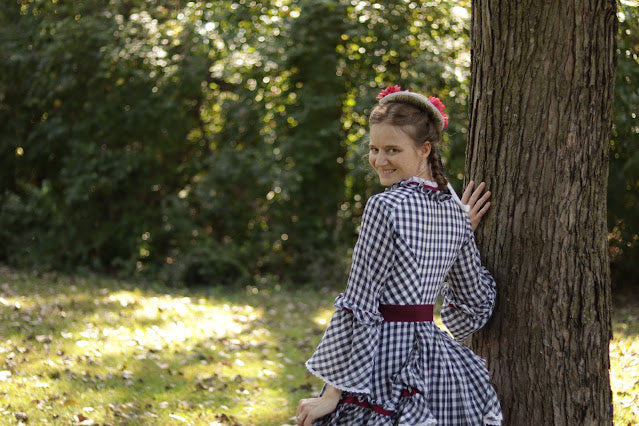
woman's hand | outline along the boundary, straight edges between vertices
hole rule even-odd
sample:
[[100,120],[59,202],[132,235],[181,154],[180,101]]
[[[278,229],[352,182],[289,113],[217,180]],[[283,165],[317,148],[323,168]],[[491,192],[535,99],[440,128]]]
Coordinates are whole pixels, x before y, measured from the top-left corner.
[[332,387],[327,385],[326,389],[323,395],[317,398],[303,399],[299,402],[296,418],[298,426],[311,426],[315,420],[324,416],[334,411],[341,398],[341,391]]
[[487,190],[482,196],[482,193],[486,186],[485,182],[481,182],[473,192],[474,181],[470,181],[468,185],[464,191],[461,199],[462,203],[470,206],[470,210],[468,213],[471,223],[473,231],[475,230],[481,219],[488,210],[491,204],[492,203],[486,201],[490,198],[491,192]]

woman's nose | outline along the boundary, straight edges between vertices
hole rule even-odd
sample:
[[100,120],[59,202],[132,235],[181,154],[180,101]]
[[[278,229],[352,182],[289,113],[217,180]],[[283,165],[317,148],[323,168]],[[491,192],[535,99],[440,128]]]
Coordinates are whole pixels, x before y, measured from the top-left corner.
[[379,166],[383,165],[387,163],[387,159],[385,155],[382,153],[378,153],[375,157],[375,164]]

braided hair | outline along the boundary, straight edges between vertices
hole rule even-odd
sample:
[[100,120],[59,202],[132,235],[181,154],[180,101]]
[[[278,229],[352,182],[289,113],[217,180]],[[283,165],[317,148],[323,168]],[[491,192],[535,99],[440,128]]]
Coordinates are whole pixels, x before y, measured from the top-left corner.
[[377,104],[372,110],[369,117],[369,124],[389,124],[398,127],[410,137],[414,142],[416,147],[419,148],[426,142],[430,142],[431,146],[431,152],[427,160],[433,178],[442,191],[447,191],[448,182],[443,172],[439,147],[442,135],[439,124],[435,121],[429,112],[407,103],[390,101],[383,104]]

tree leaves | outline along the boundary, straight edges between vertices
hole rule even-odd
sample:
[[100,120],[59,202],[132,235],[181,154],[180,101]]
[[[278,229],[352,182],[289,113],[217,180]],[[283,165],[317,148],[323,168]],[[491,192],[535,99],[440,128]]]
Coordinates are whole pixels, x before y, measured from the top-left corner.
[[[212,281],[234,284],[254,276],[329,282],[341,280],[345,272],[343,253],[353,244],[362,202],[375,188],[357,145],[365,136],[366,112],[380,86],[401,80],[427,91],[463,93],[464,61],[459,59],[454,41],[466,37],[463,20],[446,16],[455,1],[439,5],[394,3],[352,5],[349,1],[319,2],[261,2],[260,7],[229,1],[156,4],[145,0],[94,5],[72,2],[30,2],[8,6],[0,32],[9,42],[0,59],[4,72],[0,77],[2,122],[0,168],[2,175],[0,234],[5,242],[0,249],[0,259],[42,270],[83,267],[110,272],[139,273],[177,283],[208,284]],[[464,107],[453,99],[446,101],[453,111]],[[458,58],[448,63],[447,54]]]
[[[257,6],[245,1],[185,2],[121,1],[90,3],[66,1],[9,2],[0,13],[0,39],[6,42],[0,55],[0,221],[0,261],[41,270],[84,269],[143,276],[176,284],[207,285],[213,282],[240,286],[254,278],[325,284],[343,280],[365,199],[380,189],[366,164],[361,147],[367,136],[367,113],[380,89],[393,83],[442,98],[452,121],[441,148],[447,176],[460,191],[466,146],[469,61],[470,2],[264,1]],[[637,258],[637,219],[637,120],[637,5],[621,1],[614,131],[610,154],[609,225],[613,270],[617,281],[632,280],[636,273],[627,259]]]

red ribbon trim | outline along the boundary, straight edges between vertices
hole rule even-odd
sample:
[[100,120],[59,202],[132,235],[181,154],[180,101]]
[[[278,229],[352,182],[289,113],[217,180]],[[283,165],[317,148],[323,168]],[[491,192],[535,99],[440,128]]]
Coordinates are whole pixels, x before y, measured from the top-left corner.
[[[352,404],[361,407],[369,409],[381,415],[387,416],[391,416],[394,412],[393,411],[384,409],[382,406],[378,405],[372,404],[366,400],[361,401],[353,396],[343,397],[339,404]],[[420,392],[414,388],[409,389],[404,389],[401,394],[401,397],[411,397]]]
[[351,404],[370,409],[379,414],[386,416],[391,416],[394,411],[386,410],[382,406],[370,404],[367,400],[361,401],[356,398],[356,397],[350,396],[342,399],[341,404]]

